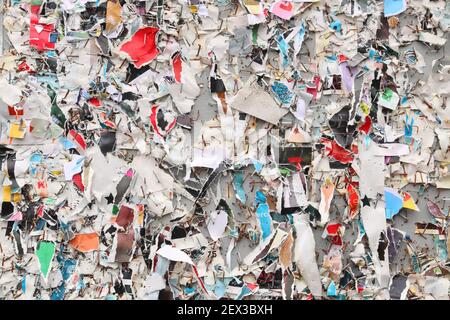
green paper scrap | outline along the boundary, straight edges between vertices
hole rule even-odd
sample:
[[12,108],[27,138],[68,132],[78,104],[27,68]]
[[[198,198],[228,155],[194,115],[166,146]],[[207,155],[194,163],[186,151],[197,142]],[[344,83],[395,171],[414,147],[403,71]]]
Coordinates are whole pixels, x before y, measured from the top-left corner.
[[37,244],[36,252],[35,252],[38,258],[40,264],[40,268],[44,278],[47,278],[54,255],[56,246],[54,242],[46,241],[42,241]]
[[49,205],[54,204],[56,203],[56,199],[54,198],[49,197],[45,199],[44,200],[44,204],[45,204]]
[[253,26],[252,31],[252,42],[255,46],[257,44],[257,40],[258,34],[259,24],[257,24]]
[[388,101],[390,101],[393,95],[393,91],[389,88],[386,88],[383,94],[382,95],[383,100]]
[[290,170],[286,168],[279,168],[279,172],[283,175],[287,176],[288,177],[290,176],[291,170]]
[[52,117],[53,122],[62,128],[64,128],[64,125],[66,121],[66,118],[64,114],[57,104],[56,93],[51,87],[49,84],[47,87],[48,95],[50,98],[52,102],[50,113]]

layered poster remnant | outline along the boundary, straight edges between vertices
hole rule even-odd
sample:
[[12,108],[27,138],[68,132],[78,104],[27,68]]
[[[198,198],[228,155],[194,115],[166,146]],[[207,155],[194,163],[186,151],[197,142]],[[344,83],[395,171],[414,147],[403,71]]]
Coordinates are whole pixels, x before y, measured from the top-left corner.
[[0,299],[201,300],[283,299],[296,300],[449,299],[450,280],[448,216],[449,212],[450,64],[450,2],[442,0],[147,0],[3,0],[1,16],[0,97]]

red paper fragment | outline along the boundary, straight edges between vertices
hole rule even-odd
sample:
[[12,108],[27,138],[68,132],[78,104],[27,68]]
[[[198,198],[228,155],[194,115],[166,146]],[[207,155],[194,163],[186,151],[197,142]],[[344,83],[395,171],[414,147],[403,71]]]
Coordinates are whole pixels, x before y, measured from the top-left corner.
[[122,205],[119,211],[118,215],[116,219],[116,224],[126,229],[131,225],[134,219],[134,211],[133,209],[126,206]]
[[8,106],[8,111],[10,116],[23,116],[24,114],[24,112],[23,108],[17,108],[13,106]]
[[153,105],[152,108],[152,112],[150,116],[150,118],[151,124],[156,133],[160,136],[164,136],[165,135],[172,130],[176,123],[176,119],[173,115],[169,114],[165,114],[164,112],[159,106]]
[[26,71],[30,74],[33,74],[34,73],[34,69],[33,71],[30,66],[25,62],[27,61],[24,61],[20,63],[17,69],[18,72]]
[[351,151],[348,150],[339,145],[335,140],[325,139],[327,138],[322,138],[321,141],[325,146],[326,154],[328,156],[330,156],[336,160],[344,164],[347,164],[352,162],[354,158]]
[[366,134],[368,134],[370,130],[372,125],[372,121],[370,117],[368,116],[366,116],[364,124],[363,124],[357,129],[360,131]]
[[317,99],[317,95],[319,90],[320,82],[320,78],[319,76],[315,76],[313,80],[314,83],[314,87],[312,87],[308,86],[306,92],[313,95],[313,99],[315,100]]
[[30,24],[30,41],[29,39],[30,46],[34,47],[40,51],[55,49],[55,43],[50,41],[51,34],[55,32],[55,28],[54,24],[43,24],[39,23],[39,19],[40,5],[32,6],[31,5]]
[[333,236],[339,235],[338,234],[338,232],[341,225],[338,223],[331,223],[333,224],[328,224],[326,228],[327,228],[327,231],[328,235]]
[[74,142],[84,150],[86,149],[86,143],[83,136],[72,129],[72,130],[69,131],[69,136],[68,138],[73,142]]
[[100,107],[101,105],[101,101],[97,98],[94,97],[94,98],[89,99],[88,102],[94,106],[96,107]]
[[81,173],[76,173],[72,178],[72,180],[76,187],[82,192],[84,192],[85,188],[82,181]]
[[347,188],[348,196],[348,205],[350,210],[349,211],[349,218],[352,219],[355,217],[358,211],[359,201],[359,195],[356,189],[352,184],[348,184]]
[[158,28],[150,27],[147,27],[140,29],[126,42],[121,46],[120,51],[125,52],[129,57],[132,61],[136,68],[140,68],[144,65],[152,61],[160,52],[156,46],[156,35],[159,30]]
[[181,82],[182,62],[181,57],[178,53],[174,58],[172,62],[173,64],[174,77],[177,83],[181,83]]

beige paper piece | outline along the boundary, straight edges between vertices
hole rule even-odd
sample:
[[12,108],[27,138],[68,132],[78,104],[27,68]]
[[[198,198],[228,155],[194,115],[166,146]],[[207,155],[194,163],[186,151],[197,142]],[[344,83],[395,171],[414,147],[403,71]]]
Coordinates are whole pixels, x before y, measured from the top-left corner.
[[335,187],[331,180],[327,178],[321,187],[321,199],[319,207],[319,211],[321,215],[321,225],[325,225],[329,220],[329,212],[331,203],[333,199]]
[[112,31],[118,27],[122,21],[121,16],[121,12],[122,8],[119,1],[117,0],[109,0],[107,4],[106,23],[106,30],[108,33]]
[[309,223],[307,215],[301,215],[295,217],[294,225],[296,230],[297,237],[295,243],[294,259],[300,270],[302,276],[306,282],[310,291],[316,297],[322,297],[322,287],[320,274],[316,260],[315,249],[315,241],[313,233]]
[[286,269],[290,268],[292,261],[292,248],[294,240],[294,239],[291,232],[289,234],[286,240],[283,244],[280,249],[279,258],[280,263],[283,268]]
[[231,107],[241,112],[246,113],[264,121],[268,122],[272,124],[277,124],[282,117],[289,111],[289,110],[280,108],[270,94],[266,91],[259,88],[256,84],[246,86],[240,90],[231,102]]

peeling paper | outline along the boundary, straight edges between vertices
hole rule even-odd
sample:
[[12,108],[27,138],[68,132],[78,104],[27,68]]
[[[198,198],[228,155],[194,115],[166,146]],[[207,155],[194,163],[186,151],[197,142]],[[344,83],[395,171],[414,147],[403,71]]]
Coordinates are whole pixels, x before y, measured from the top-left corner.
[[3,2],[1,11],[0,100],[0,250],[4,264],[0,278],[0,299],[7,300],[312,300],[448,300],[450,234],[448,227],[450,192],[449,113],[450,61],[446,55],[449,49],[450,4],[443,0],[325,1],[311,0],[231,1],[40,0]]
[[295,241],[294,254],[294,259],[298,265],[300,271],[308,286],[308,288],[315,297],[321,297],[322,295],[320,276],[315,256],[315,242],[312,231],[306,216],[303,215],[298,217],[295,226],[297,237]]
[[156,36],[159,29],[151,27],[147,27],[139,30],[126,42],[120,47],[120,51],[125,53],[136,67],[139,68],[151,62],[159,53],[159,51],[156,46]]

